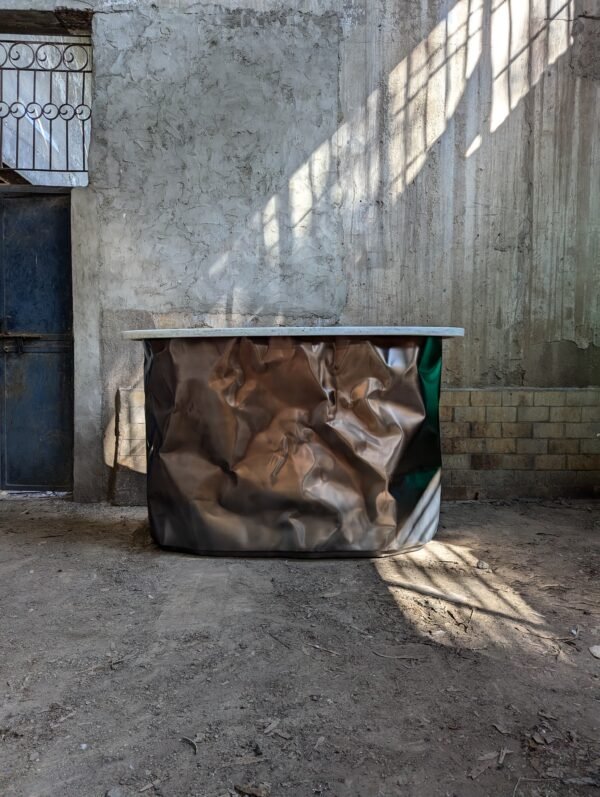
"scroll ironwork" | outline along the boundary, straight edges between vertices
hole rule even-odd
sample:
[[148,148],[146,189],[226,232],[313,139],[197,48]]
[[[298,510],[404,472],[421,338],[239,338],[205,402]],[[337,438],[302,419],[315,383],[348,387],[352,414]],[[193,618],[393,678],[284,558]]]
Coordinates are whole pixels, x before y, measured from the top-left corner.
[[12,39],[0,38],[0,170],[47,172],[86,172],[88,151],[91,129],[91,90],[92,50],[91,39],[79,36],[75,41],[55,40]]

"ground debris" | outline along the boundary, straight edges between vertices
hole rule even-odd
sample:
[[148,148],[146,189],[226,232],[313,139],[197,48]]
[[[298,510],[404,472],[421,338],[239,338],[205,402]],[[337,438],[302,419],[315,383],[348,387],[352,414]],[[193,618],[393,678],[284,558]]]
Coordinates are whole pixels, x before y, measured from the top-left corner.
[[589,776],[585,777],[575,777],[561,778],[562,783],[566,785],[572,785],[591,786],[596,788],[600,787],[600,774],[598,775]]
[[158,788],[160,784],[160,780],[157,779],[147,784],[141,788],[139,789],[139,793],[144,793],[150,790],[151,789],[156,789]]
[[468,620],[465,622],[461,620],[457,620],[455,616],[451,614],[452,617],[459,626],[463,626],[465,633],[468,633],[474,613],[474,607],[471,607],[470,614]]
[[[254,797],[267,787],[273,797],[330,797],[343,795],[442,794],[511,796],[520,775],[515,797],[561,797],[596,794],[600,760],[594,680],[600,669],[587,647],[599,645],[600,594],[598,528],[592,532],[585,509],[515,503],[503,508],[484,503],[444,504],[446,530],[417,553],[379,560],[304,561],[192,557],[141,548],[132,552],[130,542],[144,510],[59,502],[35,504],[35,517],[17,515],[33,503],[5,501],[0,514],[0,701],[0,794],[45,794],[54,783],[64,797],[113,797]],[[474,568],[481,557],[491,563],[490,573]],[[538,586],[569,584],[568,593]],[[558,538],[534,536],[561,528]],[[148,595],[162,596],[161,613]],[[546,541],[534,550],[527,546],[532,538]],[[555,663],[552,653],[559,644],[564,653]],[[462,628],[474,609],[468,635]],[[19,533],[2,533],[10,522]],[[253,788],[242,794],[233,783]],[[444,562],[457,557],[465,567]],[[586,618],[575,606],[595,614]],[[38,751],[39,763],[27,758]]]
[[288,643],[280,638],[276,635],[270,631],[267,631],[267,634],[277,642],[281,645],[291,651],[292,647],[289,643]]
[[591,655],[598,659],[600,659],[600,645],[595,645],[597,646],[593,646],[589,647],[589,651]]
[[493,752],[482,754],[478,759],[479,763],[477,764],[467,773],[469,778],[476,779],[488,769],[494,766],[497,760],[498,754],[499,753]]
[[[341,656],[341,653],[315,643],[306,643],[308,646],[320,651],[326,652],[334,656]],[[308,651],[303,651],[306,652],[308,656]]]
[[555,778],[530,778],[519,776],[515,785],[512,795],[512,797],[517,797],[519,789],[521,783],[539,783],[547,781],[552,781],[557,779]]
[[194,754],[197,755],[198,749],[198,743],[200,740],[196,738],[194,739],[191,738],[186,736],[181,736],[180,739],[192,747],[194,751]]
[[259,755],[252,755],[242,756],[219,765],[223,768],[227,768],[231,767],[253,765],[253,764],[265,762],[270,760],[269,758],[261,754]]
[[536,732],[535,732],[531,735],[530,739],[537,745],[544,745],[548,742],[547,741],[540,733]]
[[391,655],[385,654],[375,650],[371,650],[373,654],[381,658],[396,660],[417,661],[422,661],[422,658],[414,656],[398,655]]
[[248,784],[235,784],[234,788],[237,793],[249,797],[270,797],[271,792],[269,787],[267,785],[255,786]]
[[73,710],[61,717],[54,722],[49,725],[53,729],[57,727],[68,719],[74,716],[77,713]]

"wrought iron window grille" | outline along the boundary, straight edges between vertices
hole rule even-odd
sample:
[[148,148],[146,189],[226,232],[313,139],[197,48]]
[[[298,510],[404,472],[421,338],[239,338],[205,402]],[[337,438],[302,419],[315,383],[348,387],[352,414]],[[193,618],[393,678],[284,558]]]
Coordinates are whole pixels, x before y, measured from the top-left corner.
[[91,129],[91,93],[92,47],[90,38],[79,36],[75,39],[56,38],[12,37],[5,34],[0,40],[0,171],[86,173]]

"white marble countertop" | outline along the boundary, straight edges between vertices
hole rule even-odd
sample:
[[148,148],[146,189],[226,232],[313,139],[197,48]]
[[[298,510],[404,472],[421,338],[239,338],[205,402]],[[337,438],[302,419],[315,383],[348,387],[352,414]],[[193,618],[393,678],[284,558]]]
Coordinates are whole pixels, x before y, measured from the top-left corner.
[[313,327],[280,327],[271,327],[214,328],[210,327],[190,328],[129,330],[122,333],[124,338],[134,340],[169,338],[179,338],[254,337],[338,337],[358,336],[362,337],[399,336],[416,337],[420,336],[451,337],[464,337],[464,329],[459,327],[407,326],[339,326]]

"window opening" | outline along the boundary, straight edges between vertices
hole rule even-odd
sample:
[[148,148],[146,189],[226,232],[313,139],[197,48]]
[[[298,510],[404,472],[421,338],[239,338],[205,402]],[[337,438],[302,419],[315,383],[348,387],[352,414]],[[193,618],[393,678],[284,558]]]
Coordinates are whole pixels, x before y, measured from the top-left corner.
[[87,185],[88,154],[91,132],[92,46],[90,36],[50,36],[5,34],[0,34],[0,180],[13,183],[23,179],[34,185],[63,186]]

